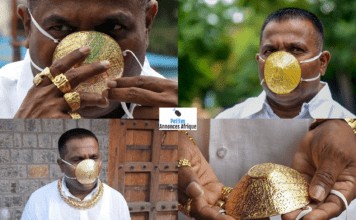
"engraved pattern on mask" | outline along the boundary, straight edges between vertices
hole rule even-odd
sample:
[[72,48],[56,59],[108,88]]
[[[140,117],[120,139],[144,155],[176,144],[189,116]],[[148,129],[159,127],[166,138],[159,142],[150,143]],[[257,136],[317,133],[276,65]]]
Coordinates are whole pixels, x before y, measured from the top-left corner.
[[91,31],[85,31],[73,33],[67,36],[59,43],[55,50],[53,57],[53,62],[62,58],[70,53],[75,50],[80,48],[84,46],[91,46],[91,51],[89,55],[82,64],[89,64],[95,62],[99,62],[103,60],[108,60],[110,63],[110,67],[107,71],[92,77],[84,82],[80,83],[73,91],[80,92],[87,92],[101,94],[103,90],[107,89],[106,83],[106,79],[110,79],[112,80],[121,77],[123,73],[124,65],[123,57],[121,49],[117,42],[109,36],[103,33]]
[[294,169],[281,165],[269,163],[264,163],[252,167],[236,186],[229,196],[225,207],[228,215],[235,217],[237,219],[246,219],[263,218],[276,215],[283,214],[293,211],[306,206],[309,202],[308,191],[308,184],[302,175]]

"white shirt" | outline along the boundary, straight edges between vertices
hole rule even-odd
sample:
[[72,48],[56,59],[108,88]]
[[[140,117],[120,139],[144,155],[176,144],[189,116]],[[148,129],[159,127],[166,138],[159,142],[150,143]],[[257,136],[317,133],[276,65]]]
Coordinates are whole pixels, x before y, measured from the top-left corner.
[[[0,109],[0,118],[13,118],[23,101],[28,92],[33,85],[33,76],[31,68],[29,52],[27,50],[24,60],[12,63],[9,64],[0,69],[0,102],[2,105]],[[163,76],[158,73],[150,67],[147,57],[144,63],[143,70],[141,75],[152,76],[163,78]]]
[[[77,209],[70,206],[62,199],[58,190],[58,180],[55,181],[33,192],[28,201],[22,214],[21,220],[95,220],[99,219],[122,220],[129,220],[130,216],[127,204],[125,200],[121,194],[107,185],[103,183],[103,194],[101,199],[91,208],[82,210],[83,209]],[[80,200],[71,194],[63,181],[62,187],[62,191],[66,197],[70,197],[75,199]],[[83,201],[90,200],[98,190],[99,186],[97,186],[93,191],[84,198]]]
[[[350,112],[338,103],[332,99],[331,93],[327,83],[321,82],[324,86],[323,87],[314,98],[307,103],[303,103],[300,113],[294,119],[323,118],[353,118],[356,116]],[[224,111],[217,116],[216,119],[231,118],[254,119],[279,119],[279,117],[275,114],[270,106],[267,101],[265,90],[257,97],[249,98],[245,101],[234,106]]]
[[[217,120],[211,120],[210,127],[209,162],[218,178],[224,185],[234,187],[243,175],[253,166],[260,163],[271,162],[291,166],[293,156],[301,140],[308,130],[311,120],[295,120],[291,119],[269,120],[228,120],[221,119]],[[356,219],[356,198],[350,205],[348,211],[348,220]],[[338,218],[334,218],[334,220],[346,220],[344,211]],[[277,220],[281,218],[278,216],[271,219]]]

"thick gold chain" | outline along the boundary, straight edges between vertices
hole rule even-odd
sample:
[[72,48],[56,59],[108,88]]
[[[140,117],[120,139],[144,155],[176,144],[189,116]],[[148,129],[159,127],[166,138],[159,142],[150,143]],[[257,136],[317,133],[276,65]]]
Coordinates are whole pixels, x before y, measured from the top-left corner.
[[99,201],[103,194],[103,183],[100,181],[99,180],[100,183],[98,192],[95,194],[93,198],[88,201],[78,201],[68,197],[64,196],[63,192],[62,191],[62,179],[61,177],[58,181],[58,188],[61,198],[69,205],[75,208],[80,209],[88,209],[92,207]]

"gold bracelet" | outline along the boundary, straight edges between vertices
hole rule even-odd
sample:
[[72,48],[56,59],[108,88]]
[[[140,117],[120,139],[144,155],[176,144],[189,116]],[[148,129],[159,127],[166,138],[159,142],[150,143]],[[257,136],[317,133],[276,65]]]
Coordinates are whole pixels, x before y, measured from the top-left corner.
[[346,118],[344,119],[352,129],[355,135],[356,133],[356,119],[354,118]]

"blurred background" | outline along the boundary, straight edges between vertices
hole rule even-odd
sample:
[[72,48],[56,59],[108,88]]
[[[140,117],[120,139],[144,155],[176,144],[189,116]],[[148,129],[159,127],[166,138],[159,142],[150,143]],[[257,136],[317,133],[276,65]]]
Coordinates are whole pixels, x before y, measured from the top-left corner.
[[[177,46],[178,30],[177,26],[178,20],[178,0],[170,0],[168,1],[158,0],[159,4],[159,11],[151,33],[150,45],[149,47],[147,56],[151,64],[151,66],[166,77],[178,80],[178,61],[177,57],[178,51]],[[17,18],[16,11],[17,4],[26,3],[26,0],[0,0],[0,68],[8,63],[22,59],[25,55],[26,49],[22,46],[22,42],[25,38],[24,37],[23,29],[21,21]]]
[[333,98],[352,112],[356,113],[356,5],[356,1],[352,0],[230,0],[179,0],[179,34],[178,38],[179,64],[179,106],[198,106],[200,118],[214,117],[221,111],[243,101],[248,97],[257,96],[262,90],[259,83],[257,65],[254,57],[258,51],[260,30],[264,20],[271,12],[284,7],[297,7],[309,10],[314,13],[322,20],[325,30],[325,39],[324,50],[330,50],[332,58],[326,73],[322,80],[328,82],[333,94]]

